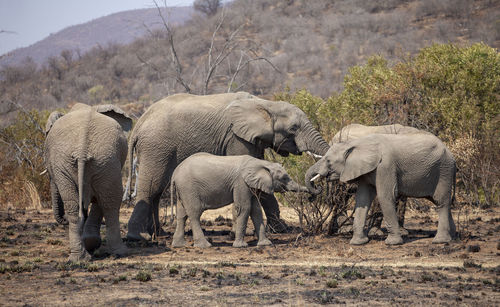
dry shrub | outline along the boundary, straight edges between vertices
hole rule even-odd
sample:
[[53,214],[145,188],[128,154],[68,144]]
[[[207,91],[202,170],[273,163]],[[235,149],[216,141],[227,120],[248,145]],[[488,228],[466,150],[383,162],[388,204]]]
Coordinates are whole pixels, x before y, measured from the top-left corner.
[[45,168],[43,158],[43,152],[44,136],[42,126],[44,126],[48,113],[40,113],[36,111],[30,111],[20,110],[17,119],[12,125],[0,130],[0,206],[11,206],[21,208],[34,207],[38,209],[41,208],[42,201],[50,200],[49,181],[47,175],[40,175]]
[[481,151],[481,141],[471,136],[465,136],[455,140],[448,145],[449,149],[453,154],[457,163],[457,182],[456,205],[469,205],[478,206],[481,204],[486,205],[499,204],[499,170],[498,165],[494,165],[492,162],[493,157],[486,153]]
[[28,180],[26,180],[24,186],[24,192],[27,196],[27,197],[30,201],[30,206],[27,207],[30,209],[40,210],[42,209],[42,205],[40,197],[38,192],[33,182]]

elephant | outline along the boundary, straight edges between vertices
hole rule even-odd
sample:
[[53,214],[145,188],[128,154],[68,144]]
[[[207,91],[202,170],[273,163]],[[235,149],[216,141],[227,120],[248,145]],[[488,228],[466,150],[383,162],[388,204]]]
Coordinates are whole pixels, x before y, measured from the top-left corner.
[[[371,134],[432,134],[429,132],[409,126],[404,126],[400,124],[396,124],[375,126],[369,126],[355,123],[342,127],[343,128],[333,136],[329,144],[331,146],[336,143],[344,142],[362,137]],[[404,223],[404,218],[406,206],[406,199],[402,198],[397,207],[398,219],[400,227],[400,231],[405,234],[407,234],[407,230],[403,227]]]
[[364,244],[368,242],[368,238],[364,231],[366,216],[374,196],[378,197],[389,234],[384,242],[389,245],[402,244],[403,240],[401,236],[395,210],[395,202],[400,197],[428,198],[437,206],[439,217],[438,230],[432,243],[445,243],[451,241],[455,233],[455,226],[451,213],[451,204],[454,198],[455,188],[456,166],[454,157],[444,144],[435,136],[428,134],[412,134],[408,135],[392,134],[374,134],[342,143],[332,144],[326,155],[309,168],[305,175],[306,185],[312,194],[317,194],[322,190],[315,187],[313,181],[319,177],[325,177],[329,180],[339,180],[343,182],[357,182],[356,201],[354,216],[353,235],[350,243],[354,245]]
[[194,241],[194,246],[203,248],[212,246],[204,237],[200,224],[200,217],[205,209],[216,209],[233,203],[236,212],[235,227],[235,240],[232,247],[245,247],[249,245],[243,240],[249,215],[251,216],[258,239],[257,245],[271,245],[271,241],[266,238],[261,207],[257,196],[262,193],[269,194],[288,191],[301,192],[308,192],[308,189],[292,180],[281,164],[255,158],[248,155],[228,156],[219,156],[206,153],[197,153],[184,160],[174,171],[171,180],[171,204],[177,194],[177,223],[172,245],[174,247],[181,247],[185,245],[184,234],[185,222],[188,216],[190,218]]
[[119,224],[119,213],[122,189],[121,170],[125,162],[127,154],[127,140],[124,131],[130,131],[133,122],[119,107],[111,105],[102,105],[92,106],[76,103],[66,115],[56,111],[52,112],[47,121],[45,130],[46,136],[44,147],[44,159],[49,176],[53,209],[56,220],[60,223],[69,223],[70,261],[85,261],[91,258],[90,254],[101,245],[100,228],[102,217],[106,219],[107,240],[112,253],[119,256],[126,255],[126,248],[121,239]]
[[[304,112],[292,104],[280,101],[274,102],[258,98],[245,92],[199,96],[190,94],[176,94],[165,98],[151,105],[136,123],[129,141],[128,161],[133,161],[134,149],[137,154],[139,167],[137,194],[135,207],[129,220],[127,238],[131,240],[144,240],[143,234],[160,235],[164,233],[160,226],[158,214],[158,203],[163,190],[168,186],[173,172],[177,165],[194,153],[205,152],[221,156],[232,155],[249,155],[263,160],[265,148],[271,148],[282,156],[287,156],[291,153],[297,155],[307,151],[321,155],[325,154],[329,147],[327,143],[313,126]],[[260,199],[267,217],[268,226],[278,228],[283,223],[279,217],[279,207],[274,195],[263,193]]]

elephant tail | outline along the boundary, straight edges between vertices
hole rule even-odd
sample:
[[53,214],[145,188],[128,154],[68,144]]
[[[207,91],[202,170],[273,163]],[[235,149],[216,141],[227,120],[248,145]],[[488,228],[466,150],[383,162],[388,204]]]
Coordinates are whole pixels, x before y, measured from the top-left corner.
[[79,224],[79,230],[80,234],[83,233],[83,227],[85,222],[86,210],[86,209],[83,202],[84,202],[84,178],[85,172],[84,174],[85,166],[85,160],[81,158],[80,157],[77,161],[78,173],[78,188],[79,198],[78,202],[79,208],[79,214],[78,212],[79,220],[78,218]]
[[173,224],[174,218],[174,200],[176,197],[175,192],[176,194],[175,187],[175,183],[173,179],[174,178],[171,178],[170,187],[170,196],[171,214],[171,224]]
[[126,186],[127,188],[123,196],[122,200],[124,201],[128,199],[129,201],[131,198],[132,191],[131,184],[132,178],[135,167],[134,159],[133,154],[134,156],[134,151],[137,141],[137,137],[133,134],[132,134],[128,149],[129,173],[128,174],[127,184]]

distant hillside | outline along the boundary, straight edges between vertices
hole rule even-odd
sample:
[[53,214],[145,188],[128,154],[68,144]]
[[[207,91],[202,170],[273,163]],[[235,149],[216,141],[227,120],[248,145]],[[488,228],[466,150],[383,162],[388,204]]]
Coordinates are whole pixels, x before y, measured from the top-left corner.
[[[57,56],[64,50],[74,50],[82,54],[94,47],[100,45],[104,47],[110,43],[127,44],[140,37],[144,36],[147,32],[145,25],[151,29],[157,29],[160,25],[161,20],[159,16],[156,8],[125,11],[113,14],[103,17],[81,24],[68,27],[30,46],[23,48],[19,48],[0,57],[0,65],[16,65],[21,63],[27,57],[31,57],[36,63],[41,64],[45,62],[50,56]],[[170,7],[166,16],[169,16],[169,21],[174,25],[179,25],[190,19],[193,12],[192,7]]]
[[[345,76],[353,65],[365,63],[370,56],[379,54],[391,63],[403,61],[423,48],[438,43],[469,44],[475,42],[483,42],[495,48],[500,48],[500,2],[488,0],[317,0],[313,1],[303,0],[235,0],[226,6],[221,24],[222,11],[212,17],[196,14],[182,25],[175,27],[173,37],[180,66],[176,68],[165,29],[161,28],[126,45],[102,45],[79,55],[65,54],[51,59],[50,63],[41,69],[34,63],[27,61],[16,67],[0,67],[0,119],[12,119],[18,103],[26,108],[49,109],[64,107],[76,101],[91,104],[109,102],[127,106],[133,114],[140,115],[144,107],[161,98],[171,94],[188,91],[198,94],[243,90],[266,98],[286,88],[293,90],[306,88],[315,95],[327,97],[341,90]],[[96,27],[90,35],[96,39],[103,33],[117,35],[111,26]],[[131,29],[142,30],[138,18],[116,18],[130,21]],[[80,41],[83,34],[74,30],[67,40]],[[152,9],[150,18],[157,16]]]

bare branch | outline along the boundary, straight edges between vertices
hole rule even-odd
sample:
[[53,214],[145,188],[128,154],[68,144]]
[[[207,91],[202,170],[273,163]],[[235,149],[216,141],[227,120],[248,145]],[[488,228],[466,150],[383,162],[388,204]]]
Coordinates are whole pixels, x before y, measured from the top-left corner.
[[[172,58],[172,61],[174,64],[176,72],[176,79],[185,89],[187,93],[191,93],[191,89],[189,85],[185,81],[182,76],[182,66],[180,63],[175,47],[174,41],[173,34],[172,30],[164,16],[156,0],[153,0],[154,3],[158,11],[158,13],[162,21],[163,25],[166,30]],[[164,2],[164,7],[167,7],[165,0]]]
[[[279,73],[281,73],[279,69],[271,62],[268,59],[264,57],[259,57],[251,58],[246,61],[243,64],[242,61],[244,55],[248,55],[242,51],[241,50],[240,57],[240,58],[237,66],[229,82],[228,81],[228,86],[227,93],[231,92],[231,89],[237,76],[240,72],[242,70],[246,67],[251,63],[255,61],[264,61],[270,65],[273,69]],[[243,86],[239,86],[236,90],[242,87]]]

